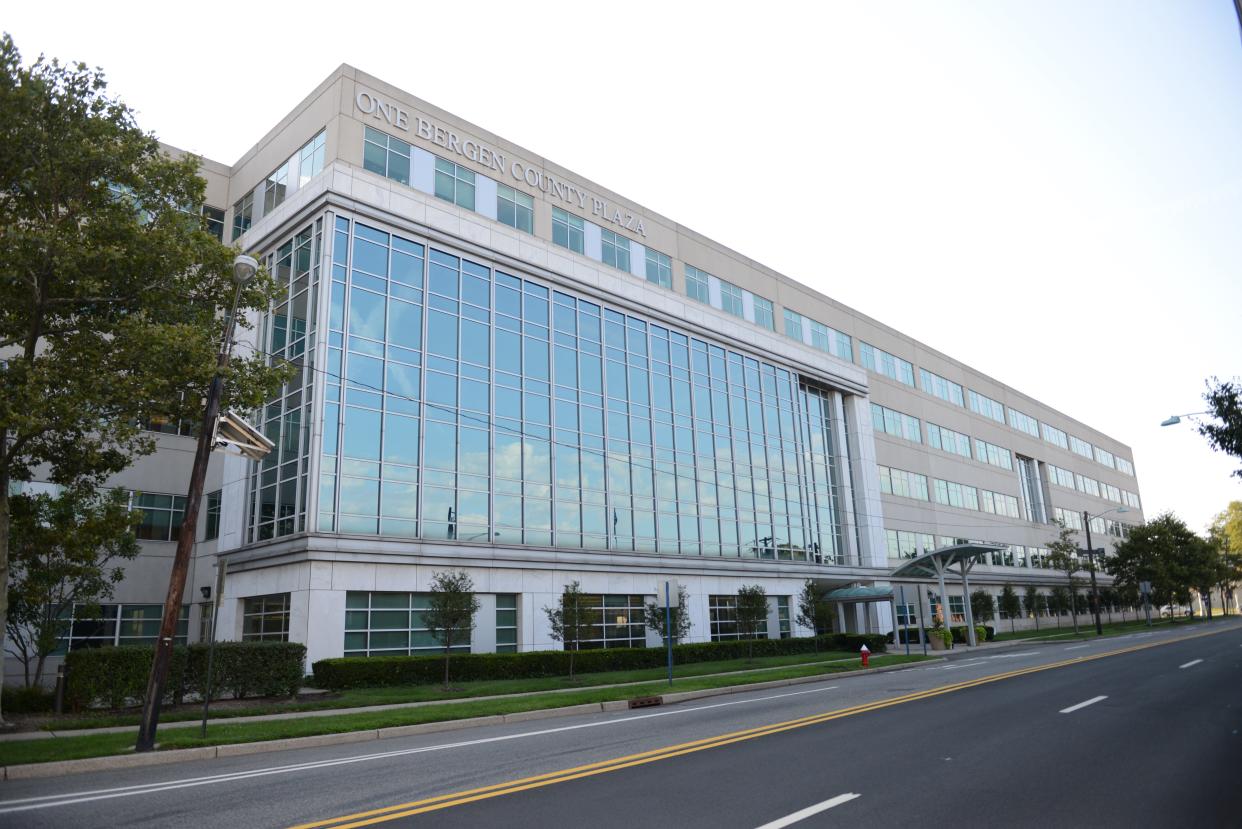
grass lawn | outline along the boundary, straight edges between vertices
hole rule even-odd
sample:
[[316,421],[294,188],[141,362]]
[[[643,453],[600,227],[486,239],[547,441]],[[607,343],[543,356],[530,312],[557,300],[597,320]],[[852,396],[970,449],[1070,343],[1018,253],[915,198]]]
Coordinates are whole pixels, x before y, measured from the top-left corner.
[[[1005,622],[995,622],[997,632],[993,641],[1008,641],[1030,639],[1083,639],[1096,638],[1093,617],[1079,617],[1079,633],[1075,635],[1072,623],[1063,618],[1060,628],[1051,620],[1041,620],[1041,629],[1001,633],[1001,626]],[[1142,617],[1136,621],[1131,619],[1103,624],[1104,637],[1115,636],[1147,630],[1147,625]],[[1191,618],[1181,617],[1175,623],[1167,618],[1161,619],[1153,617],[1151,629],[1175,629],[1206,621],[1203,616]]]
[[[505,699],[464,701],[439,705],[372,712],[246,723],[213,722],[209,727],[207,739],[200,739],[198,729],[170,729],[160,733],[160,750],[249,742],[355,731],[545,709],[585,703],[610,701],[669,692],[667,682],[655,681],[633,686],[608,688],[584,688],[563,693],[549,693]],[[135,737],[131,732],[0,743],[0,763],[12,765],[121,754],[131,751]],[[686,676],[674,685],[672,691],[689,691],[772,680],[831,674],[857,668],[856,658],[846,662],[831,664],[791,664],[768,670],[749,670],[737,674],[709,676]],[[918,661],[927,658],[920,655],[880,654],[870,660],[876,667]],[[624,673],[649,674],[650,670]],[[776,660],[762,660],[769,665]],[[611,673],[594,676],[617,676]],[[368,689],[374,691],[397,689]]]
[[[425,702],[509,694],[567,690],[620,683],[654,681],[667,677],[666,667],[648,669],[581,674],[576,675],[572,683],[565,677],[478,681],[455,683],[453,691],[447,692],[438,684],[349,689],[329,698],[299,702],[255,700],[254,704],[212,708],[212,720],[267,714],[334,709],[411,702]],[[859,660],[857,653],[837,652],[823,652],[758,658],[751,661],[741,659],[674,665],[674,677],[680,679],[734,671],[750,671],[836,660]],[[90,713],[74,717],[61,717],[43,726],[45,730],[63,730],[139,724],[139,713]],[[161,722],[192,721],[201,719],[201,704],[186,704],[175,708],[166,706],[161,714]]]

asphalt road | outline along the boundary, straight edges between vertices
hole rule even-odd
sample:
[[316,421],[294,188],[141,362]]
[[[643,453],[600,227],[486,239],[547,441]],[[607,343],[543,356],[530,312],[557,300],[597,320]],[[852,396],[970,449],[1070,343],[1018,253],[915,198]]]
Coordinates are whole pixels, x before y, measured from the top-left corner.
[[651,826],[763,827],[856,825],[981,826],[1242,826],[1242,625],[1217,621],[1180,630],[1072,644],[1042,643],[895,672],[704,700],[663,708],[465,730],[421,737],[87,775],[0,783],[0,824],[4,826],[288,826],[306,823],[336,829],[353,825],[462,827]]

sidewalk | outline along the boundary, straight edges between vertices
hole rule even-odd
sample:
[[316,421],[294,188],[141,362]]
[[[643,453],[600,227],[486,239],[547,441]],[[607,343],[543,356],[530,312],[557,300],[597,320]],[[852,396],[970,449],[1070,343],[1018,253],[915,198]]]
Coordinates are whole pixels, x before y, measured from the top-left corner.
[[[208,724],[239,724],[343,715],[502,699],[511,699],[560,693],[575,693],[590,690],[645,685],[661,680],[657,678],[646,680],[525,692],[398,703],[391,703],[367,706],[303,710],[261,715],[234,717],[211,717]],[[35,731],[0,734],[0,743],[116,733],[137,733],[138,725],[72,729],[56,731]],[[857,657],[844,658],[776,666],[760,667],[708,674],[700,674],[684,679],[724,676],[781,670],[796,667],[837,664],[857,661]],[[160,723],[160,730],[201,727],[201,718]],[[904,647],[899,651],[894,650],[887,653],[904,655]],[[318,689],[304,688],[302,692],[312,692]]]

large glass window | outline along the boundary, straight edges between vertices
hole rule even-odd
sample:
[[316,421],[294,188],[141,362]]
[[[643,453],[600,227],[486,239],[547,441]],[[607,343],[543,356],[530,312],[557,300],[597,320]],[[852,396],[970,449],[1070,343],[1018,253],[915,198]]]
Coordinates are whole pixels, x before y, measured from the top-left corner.
[[496,652],[500,653],[517,652],[518,615],[517,594],[497,594],[495,598],[496,604]]
[[434,192],[436,197],[453,203],[460,207],[470,210],[475,210],[475,195],[476,181],[474,172],[450,161],[437,157],[435,161]]
[[580,254],[584,252],[584,220],[559,208],[552,208],[553,243],[569,249]]
[[866,368],[909,386],[914,386],[913,365],[907,361],[864,342],[860,342],[860,362]]
[[1067,450],[1069,449],[1068,437],[1066,433],[1061,430],[1044,423],[1040,423],[1041,431],[1044,440],[1055,445]]
[[650,248],[645,248],[646,279],[667,289],[671,289],[672,270],[670,257]]
[[288,190],[289,178],[292,164],[290,159],[283,164],[266,178],[263,184],[263,212],[265,216],[285,200]]
[[[63,624],[54,654],[63,655],[66,651],[90,647],[130,645],[153,645],[157,640],[163,612],[163,604],[106,604],[94,606],[75,604],[65,610],[59,617]],[[186,603],[182,608],[174,636],[174,644],[185,644],[187,640],[190,606]]]
[[969,408],[974,412],[1001,423],[1005,423],[1005,408],[1001,403],[972,390],[968,390]]
[[784,333],[789,337],[799,342],[804,342],[803,317],[799,314],[787,308],[783,309]]
[[233,226],[231,240],[235,241],[252,226],[253,214],[254,190],[246,194],[233,205]]
[[720,279],[721,295],[721,308],[726,312],[739,317],[743,316],[743,290],[737,286]]
[[533,233],[533,197],[506,185],[497,184],[497,217],[500,222],[527,233]]
[[917,443],[921,443],[921,428],[920,421],[915,417],[872,403],[872,420],[875,431],[893,435]]
[[927,424],[928,443],[934,448],[966,458],[971,458],[971,439],[966,435],[929,422]]
[[186,501],[185,496],[133,492],[131,496],[131,508],[142,510],[142,519],[135,531],[136,537],[143,540],[162,541],[176,541],[183,520]]
[[757,296],[753,297],[755,324],[771,331],[775,330],[773,305],[771,301]]
[[[401,655],[437,652],[443,652],[443,644],[434,637],[424,620],[424,615],[429,606],[429,594],[422,593],[349,591],[346,595],[346,614],[344,640],[344,656]],[[470,642],[466,641],[453,646],[453,652],[470,653]]]
[[410,180],[411,160],[411,148],[408,143],[367,126],[364,131],[364,168],[402,183],[408,185]]
[[919,369],[920,385],[923,391],[941,399],[959,406],[965,406],[962,386],[925,369]]
[[603,263],[626,272],[630,272],[630,248],[628,238],[606,229],[601,231],[601,259]]
[[975,459],[1007,470],[1013,470],[1012,456],[1009,450],[976,438],[975,443]]
[[290,593],[280,593],[245,598],[243,604],[243,641],[288,641],[289,627]]
[[[838,563],[840,559],[840,460],[834,452],[840,420],[836,393],[804,381],[786,369],[449,251],[341,218],[334,230],[320,481],[313,499],[321,531],[499,544]],[[265,483],[266,462],[256,479],[258,526],[280,521],[280,482]]]
[[303,186],[322,171],[325,160],[325,131],[320,131],[316,136],[299,150],[299,187]]
[[202,211],[206,226],[206,230],[218,240],[224,242],[224,222],[225,214],[224,210],[210,206],[204,205]]
[[204,540],[210,540],[218,538],[220,529],[222,490],[217,490],[207,494],[206,499],[206,515]]
[[1038,420],[1015,409],[1010,408],[1008,411],[1009,422],[1010,426],[1021,431],[1038,438],[1040,434]]
[[[737,620],[737,597],[734,593],[724,595],[709,595],[709,624],[711,641],[719,641],[738,640],[743,638],[743,633],[740,629]],[[769,638],[769,631],[768,622],[766,618],[759,626],[755,634],[756,638]]]
[[710,303],[709,274],[688,264],[685,266],[686,286],[686,294],[690,298],[703,303]]

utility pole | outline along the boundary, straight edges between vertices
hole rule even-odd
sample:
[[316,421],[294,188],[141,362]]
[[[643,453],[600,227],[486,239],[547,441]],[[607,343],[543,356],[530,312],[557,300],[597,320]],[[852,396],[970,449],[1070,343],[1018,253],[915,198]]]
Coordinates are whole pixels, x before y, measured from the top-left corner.
[[1095,551],[1092,547],[1090,519],[1089,511],[1083,510],[1083,517],[1087,543],[1087,552],[1091,562],[1090,571],[1094,618],[1097,636],[1102,636],[1103,632],[1099,608],[1100,602],[1096,573],[1095,558]]
[[257,272],[258,262],[252,257],[240,255],[234,261],[235,294],[232,307],[226,319],[215,372],[208,392],[204,414],[200,428],[183,518],[179,533],[163,614],[147,688],[135,750],[140,753],[154,750],[160,709],[171,658],[196,531],[203,487],[215,437],[225,374],[231,353],[232,336],[241,290]]

